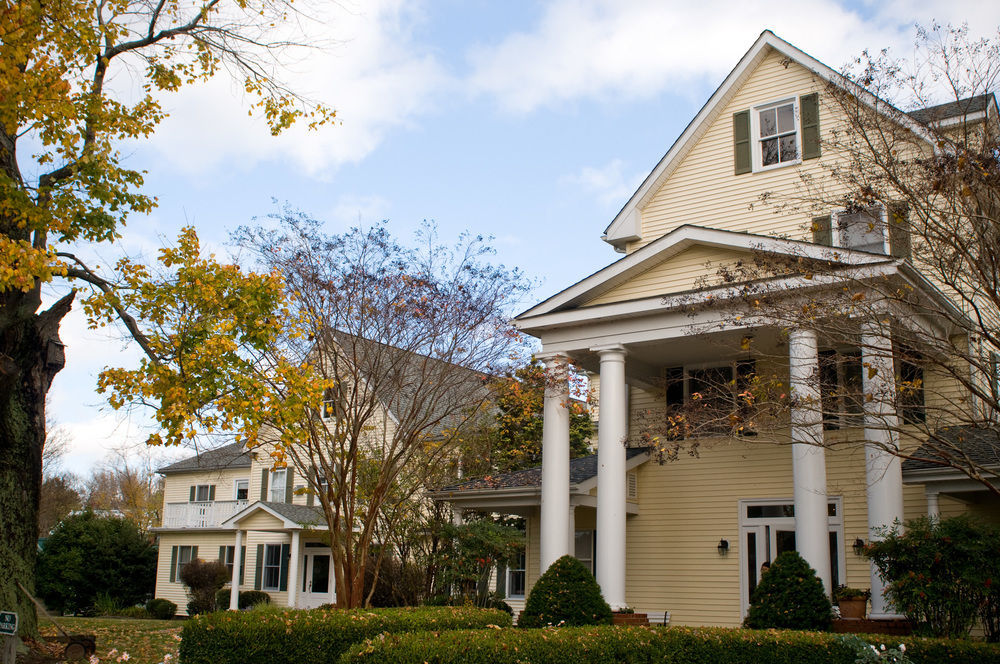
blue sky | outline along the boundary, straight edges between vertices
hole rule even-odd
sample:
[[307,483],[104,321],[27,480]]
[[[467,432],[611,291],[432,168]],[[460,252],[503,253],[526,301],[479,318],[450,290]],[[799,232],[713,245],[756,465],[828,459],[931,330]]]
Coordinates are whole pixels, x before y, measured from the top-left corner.
[[[282,75],[298,88],[338,110],[338,123],[311,134],[297,128],[273,139],[258,120],[248,117],[237,85],[222,77],[162,100],[170,115],[149,142],[125,147],[129,165],[146,170],[146,190],[159,198],[159,207],[148,217],[134,217],[124,232],[122,249],[149,255],[185,223],[196,225],[203,240],[220,247],[234,228],[288,204],[324,221],[331,232],[387,218],[391,232],[408,239],[423,219],[435,220],[445,240],[465,230],[494,236],[499,261],[517,266],[539,281],[538,297],[552,294],[618,257],[599,237],[620,207],[765,27],[836,69],[865,49],[888,47],[903,57],[912,49],[915,22],[968,22],[975,34],[996,34],[1000,8],[987,0],[935,0],[841,3],[830,0],[802,0],[789,9],[776,2],[560,0],[521,2],[386,0],[311,1],[314,20],[305,24],[307,42],[326,44],[320,49],[286,54]],[[115,333],[88,331],[78,310],[63,325],[68,361],[50,393],[50,414],[73,441],[64,467],[84,474],[113,448],[144,440],[143,418],[112,413],[94,389],[97,372],[106,365],[127,365],[138,357]],[[114,261],[119,249],[104,246],[98,252],[104,262]],[[114,83],[126,90],[129,77],[122,75]]]

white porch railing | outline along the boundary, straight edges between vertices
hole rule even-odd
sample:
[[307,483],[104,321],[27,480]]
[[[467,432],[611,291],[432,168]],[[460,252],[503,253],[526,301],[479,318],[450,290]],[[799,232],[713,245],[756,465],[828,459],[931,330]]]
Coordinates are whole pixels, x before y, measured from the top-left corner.
[[162,527],[173,528],[183,527],[198,528],[217,527],[225,520],[248,505],[248,501],[217,501],[166,503]]

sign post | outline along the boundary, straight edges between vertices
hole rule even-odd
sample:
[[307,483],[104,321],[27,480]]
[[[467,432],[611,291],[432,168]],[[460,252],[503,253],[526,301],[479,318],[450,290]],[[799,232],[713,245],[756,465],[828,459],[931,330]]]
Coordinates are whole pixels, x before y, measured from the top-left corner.
[[18,616],[15,612],[0,611],[0,661],[3,664],[14,664],[16,655],[16,651],[18,620]]

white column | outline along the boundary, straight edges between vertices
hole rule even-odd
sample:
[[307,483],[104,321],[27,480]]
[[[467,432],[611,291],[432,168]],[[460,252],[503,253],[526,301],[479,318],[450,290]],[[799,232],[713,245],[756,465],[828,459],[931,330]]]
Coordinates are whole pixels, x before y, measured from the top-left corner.
[[927,516],[933,519],[937,519],[940,517],[939,498],[939,492],[925,489],[925,493],[927,505]]
[[570,555],[575,555],[575,513],[576,505],[571,502],[568,513],[568,550]]
[[545,357],[546,379],[543,407],[542,460],[542,478],[540,520],[540,571],[544,572],[555,560],[569,553],[566,521],[569,508],[569,413],[568,409],[569,391],[567,367],[564,359],[553,356]]
[[457,507],[453,507],[452,525],[457,526],[462,526],[464,523],[464,509]]
[[829,595],[832,591],[831,566],[829,544],[825,454],[820,391],[817,337],[815,330],[798,328],[791,331],[789,339],[789,366],[791,392],[794,400],[791,412],[791,426],[796,548],[805,561],[815,570]]
[[301,530],[293,530],[291,534],[291,546],[287,585],[288,599],[288,606],[296,609],[299,583],[299,562],[301,551]]
[[[889,527],[903,518],[901,463],[895,452],[898,448],[898,419],[896,413],[896,387],[890,335],[877,321],[869,321],[862,324],[862,370],[864,397],[864,425],[866,445],[866,474],[869,541],[877,541],[882,538],[876,533],[880,528]],[[872,594],[872,618],[897,617],[891,612],[884,596],[884,584],[878,575],[877,568],[872,564],[870,573]]]
[[600,357],[600,407],[598,441],[598,476],[596,530],[597,537],[596,566],[596,577],[606,601],[615,610],[625,607],[626,497],[626,461],[625,440],[627,433],[627,412],[625,374],[625,349],[618,345],[610,347],[594,348]]
[[240,589],[240,570],[242,558],[241,554],[243,545],[243,531],[237,528],[236,533],[234,555],[234,563],[231,581],[231,593],[229,610],[238,610],[238,600]]

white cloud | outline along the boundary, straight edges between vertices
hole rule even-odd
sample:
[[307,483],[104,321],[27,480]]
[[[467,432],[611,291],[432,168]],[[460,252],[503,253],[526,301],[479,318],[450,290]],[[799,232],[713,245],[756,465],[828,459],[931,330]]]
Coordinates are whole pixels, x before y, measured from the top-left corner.
[[412,39],[411,28],[422,19],[418,8],[402,0],[377,0],[352,8],[351,4],[316,2],[316,21],[297,24],[306,32],[295,37],[305,43],[331,43],[326,48],[292,51],[284,55],[281,77],[293,89],[327,104],[337,110],[337,123],[312,133],[297,125],[277,138],[271,137],[260,117],[248,117],[242,86],[221,74],[207,83],[189,86],[177,95],[164,98],[163,105],[171,113],[148,143],[175,167],[187,173],[206,174],[223,164],[246,168],[263,159],[289,158],[310,175],[321,175],[340,164],[359,161],[375,149],[391,129],[407,125],[431,107],[433,96],[448,80],[435,56]]
[[391,205],[387,199],[376,195],[342,195],[338,199],[330,213],[330,221],[344,228],[350,228],[355,226],[366,227],[388,218]]
[[562,177],[563,182],[579,186],[591,195],[603,206],[619,208],[625,203],[630,195],[637,189],[646,173],[639,172],[626,176],[624,172],[624,162],[620,159],[613,159],[602,167],[583,167],[579,173]]
[[477,48],[469,55],[473,68],[471,87],[473,93],[491,95],[507,110],[518,113],[579,100],[615,101],[648,98],[671,89],[685,97],[692,81],[720,82],[763,29],[769,29],[837,69],[864,48],[878,49],[889,45],[904,55],[912,41],[914,22],[928,23],[933,20],[996,26],[995,10],[987,3],[964,0],[946,3],[929,0],[872,4],[870,15],[864,16],[831,0],[808,0],[780,7],[762,0],[734,3],[729,0],[705,0],[695,3],[665,3],[659,0],[555,0],[547,5],[536,25],[528,30],[508,35],[495,44]]

